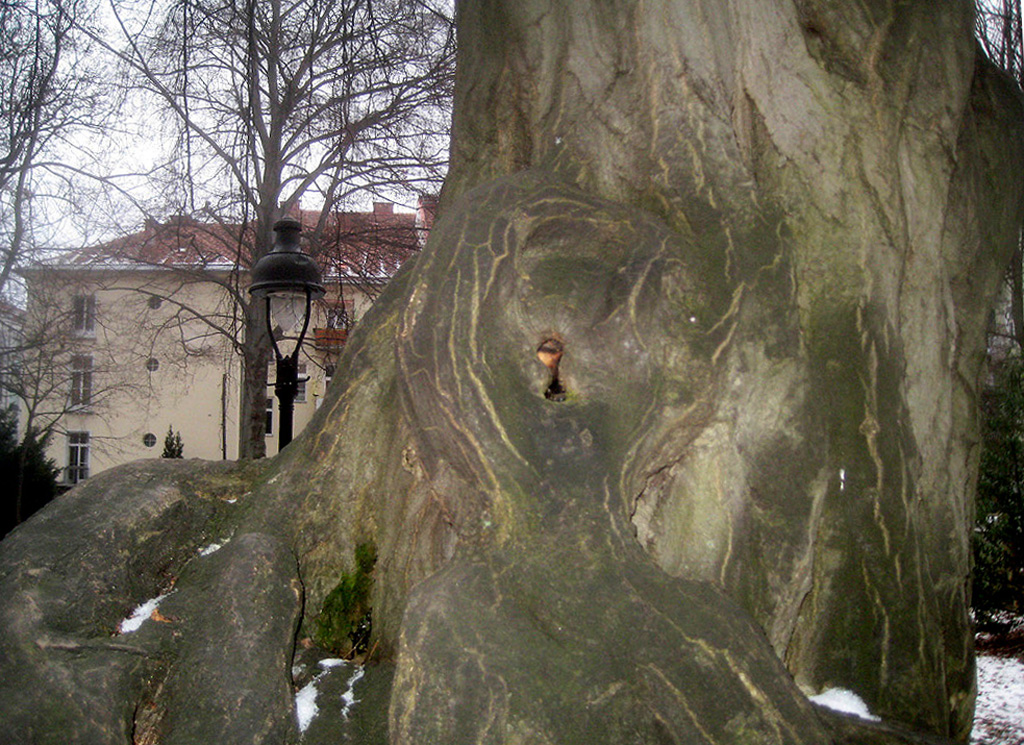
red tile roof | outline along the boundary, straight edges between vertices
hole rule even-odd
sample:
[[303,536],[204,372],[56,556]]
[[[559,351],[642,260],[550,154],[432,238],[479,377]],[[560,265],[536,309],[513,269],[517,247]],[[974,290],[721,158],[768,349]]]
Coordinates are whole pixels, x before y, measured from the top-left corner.
[[[323,215],[321,232],[316,231],[322,213],[300,209],[292,214],[304,224],[305,248],[318,262],[326,277],[374,280],[381,280],[391,276],[406,259],[421,248],[433,222],[437,200],[422,198],[417,212],[395,212],[392,203],[374,203],[372,212],[342,212]],[[103,267],[146,266],[229,268],[239,263],[245,267],[249,262],[253,235],[251,225],[203,222],[187,216],[175,216],[163,222],[148,219],[139,232],[80,250],[61,259],[59,266]]]

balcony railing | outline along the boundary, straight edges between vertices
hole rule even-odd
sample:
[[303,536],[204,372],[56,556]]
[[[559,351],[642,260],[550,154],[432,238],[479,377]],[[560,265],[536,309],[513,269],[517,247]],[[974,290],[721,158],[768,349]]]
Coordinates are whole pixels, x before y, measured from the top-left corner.
[[343,328],[315,328],[314,333],[315,345],[317,349],[326,351],[339,349],[344,346],[347,339],[348,330]]

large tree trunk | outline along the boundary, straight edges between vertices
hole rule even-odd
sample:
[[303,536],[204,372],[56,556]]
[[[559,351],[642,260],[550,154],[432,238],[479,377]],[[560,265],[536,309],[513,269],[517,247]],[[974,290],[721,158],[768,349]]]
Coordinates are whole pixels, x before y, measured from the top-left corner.
[[[272,341],[268,332],[266,302],[250,297],[249,301],[241,304],[243,314],[242,337],[240,344],[242,361],[241,370],[238,441],[238,457],[243,460],[264,458],[266,454],[266,420],[267,400],[271,393],[268,378],[268,367],[273,358]],[[263,179],[258,215],[254,223],[254,243],[251,256],[246,257],[249,268],[253,267],[259,259],[271,251],[275,241],[273,226],[280,215],[276,202],[279,191],[280,160],[277,160],[277,176]]]
[[[201,541],[136,541],[135,592],[114,588],[104,605],[53,579],[32,537],[54,531],[80,500],[146,502],[115,476],[73,494],[15,533],[4,547],[6,605],[4,658],[57,701],[64,684],[40,671],[60,649],[91,641],[96,625],[168,575],[178,576],[169,629],[156,628],[136,644],[160,656],[96,679],[96,698],[115,690],[145,706],[89,710],[96,732],[127,728],[175,740],[278,742],[289,715],[284,675],[250,673],[277,669],[290,622],[311,634],[329,592],[355,576],[357,545],[374,544],[378,558],[372,595],[374,659],[392,660],[388,737],[392,743],[909,742],[926,735],[965,741],[975,694],[967,580],[977,439],[975,408],[987,315],[1020,226],[1023,113],[1016,92],[974,54],[971,2],[890,2],[481,0],[463,4],[453,161],[440,219],[423,254],[390,285],[348,343],[340,375],[313,423],[281,457],[227,489],[242,502],[229,517],[205,506],[211,488],[168,470],[163,512],[132,507],[136,527],[111,530],[108,542],[117,546],[176,506],[203,535],[237,535],[216,565],[182,559]],[[851,688],[887,725],[828,718],[804,698],[831,687]],[[0,699],[5,726],[42,726],[43,715],[13,706],[28,694],[7,684]],[[218,694],[234,648],[253,700]],[[268,609],[267,624],[227,603],[254,589]],[[62,648],[46,653],[30,642],[60,624]],[[297,581],[288,551],[296,556],[304,601],[281,590]],[[77,602],[92,625],[68,622]],[[180,712],[201,702],[187,725]],[[105,646],[85,660],[116,655]],[[224,618],[239,624],[225,640]],[[257,648],[276,656],[251,662]]]
[[266,416],[267,398],[271,395],[268,385],[267,371],[271,359],[270,340],[266,327],[264,303],[253,301],[244,306],[244,335],[240,345],[242,353],[238,439],[239,459],[257,459],[266,456]]

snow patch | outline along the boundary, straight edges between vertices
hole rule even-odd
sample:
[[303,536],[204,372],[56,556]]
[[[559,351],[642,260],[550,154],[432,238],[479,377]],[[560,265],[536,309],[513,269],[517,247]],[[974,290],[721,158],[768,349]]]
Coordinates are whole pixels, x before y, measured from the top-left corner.
[[212,543],[207,546],[199,550],[199,556],[207,556],[217,551],[222,548],[224,544],[220,543]]
[[[351,665],[349,661],[337,658],[326,658],[318,661],[317,665],[322,670],[312,680],[296,693],[295,700],[296,716],[300,734],[303,734],[320,712],[320,705],[316,702],[320,692],[317,687],[326,676],[332,673],[334,669]],[[355,696],[354,685],[364,676],[364,668],[356,665],[346,683],[346,690],[340,697],[341,708],[339,713],[343,719],[347,719],[352,708],[358,701]]]
[[130,615],[119,623],[118,628],[118,634],[130,633],[139,629],[146,620],[150,618],[159,605],[172,592],[169,592],[148,600],[136,607]]
[[324,670],[337,667],[347,664],[346,660],[339,658],[326,658],[318,661],[318,666]]
[[350,709],[359,701],[355,698],[354,687],[356,682],[362,678],[364,674],[364,668],[360,666],[355,671],[349,679],[347,683],[348,688],[341,698],[343,706],[342,705],[341,716],[347,720]]
[[977,657],[978,692],[977,705],[970,743],[992,745],[996,743],[1024,743],[1024,664],[1021,660],[987,655]]
[[300,733],[304,733],[312,721],[319,712],[319,708],[316,703],[317,693],[316,685],[317,679],[314,679],[296,693],[295,702],[297,721]]
[[838,688],[832,688],[809,698],[813,703],[838,712],[850,714],[871,721],[880,721],[880,718],[871,714],[865,702],[856,694],[846,689]]

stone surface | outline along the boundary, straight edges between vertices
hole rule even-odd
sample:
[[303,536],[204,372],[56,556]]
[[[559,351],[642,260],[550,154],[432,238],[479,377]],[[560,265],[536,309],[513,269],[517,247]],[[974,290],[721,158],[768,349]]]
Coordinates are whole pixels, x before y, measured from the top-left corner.
[[178,589],[160,605],[174,638],[166,643],[174,656],[165,677],[153,694],[158,741],[168,745],[198,743],[283,743],[295,728],[291,711],[293,695],[290,666],[302,597],[294,555],[281,541],[264,534],[248,533],[231,538],[221,549],[195,563],[179,578]]
[[[190,639],[177,632],[177,645],[152,628],[168,625],[149,621],[138,632],[118,634],[118,626],[139,604],[173,590],[179,575],[200,558],[199,550],[208,543],[230,539],[233,513],[239,510],[252,470],[233,464],[157,461],[130,465],[98,476],[59,499],[12,533],[0,546],[0,704],[0,741],[14,743],[128,743],[154,680],[160,679],[168,650],[191,643],[206,644],[209,628]],[[232,597],[251,597],[252,585],[222,588],[223,595],[205,599],[209,610]],[[258,605],[260,618],[272,606]]]

